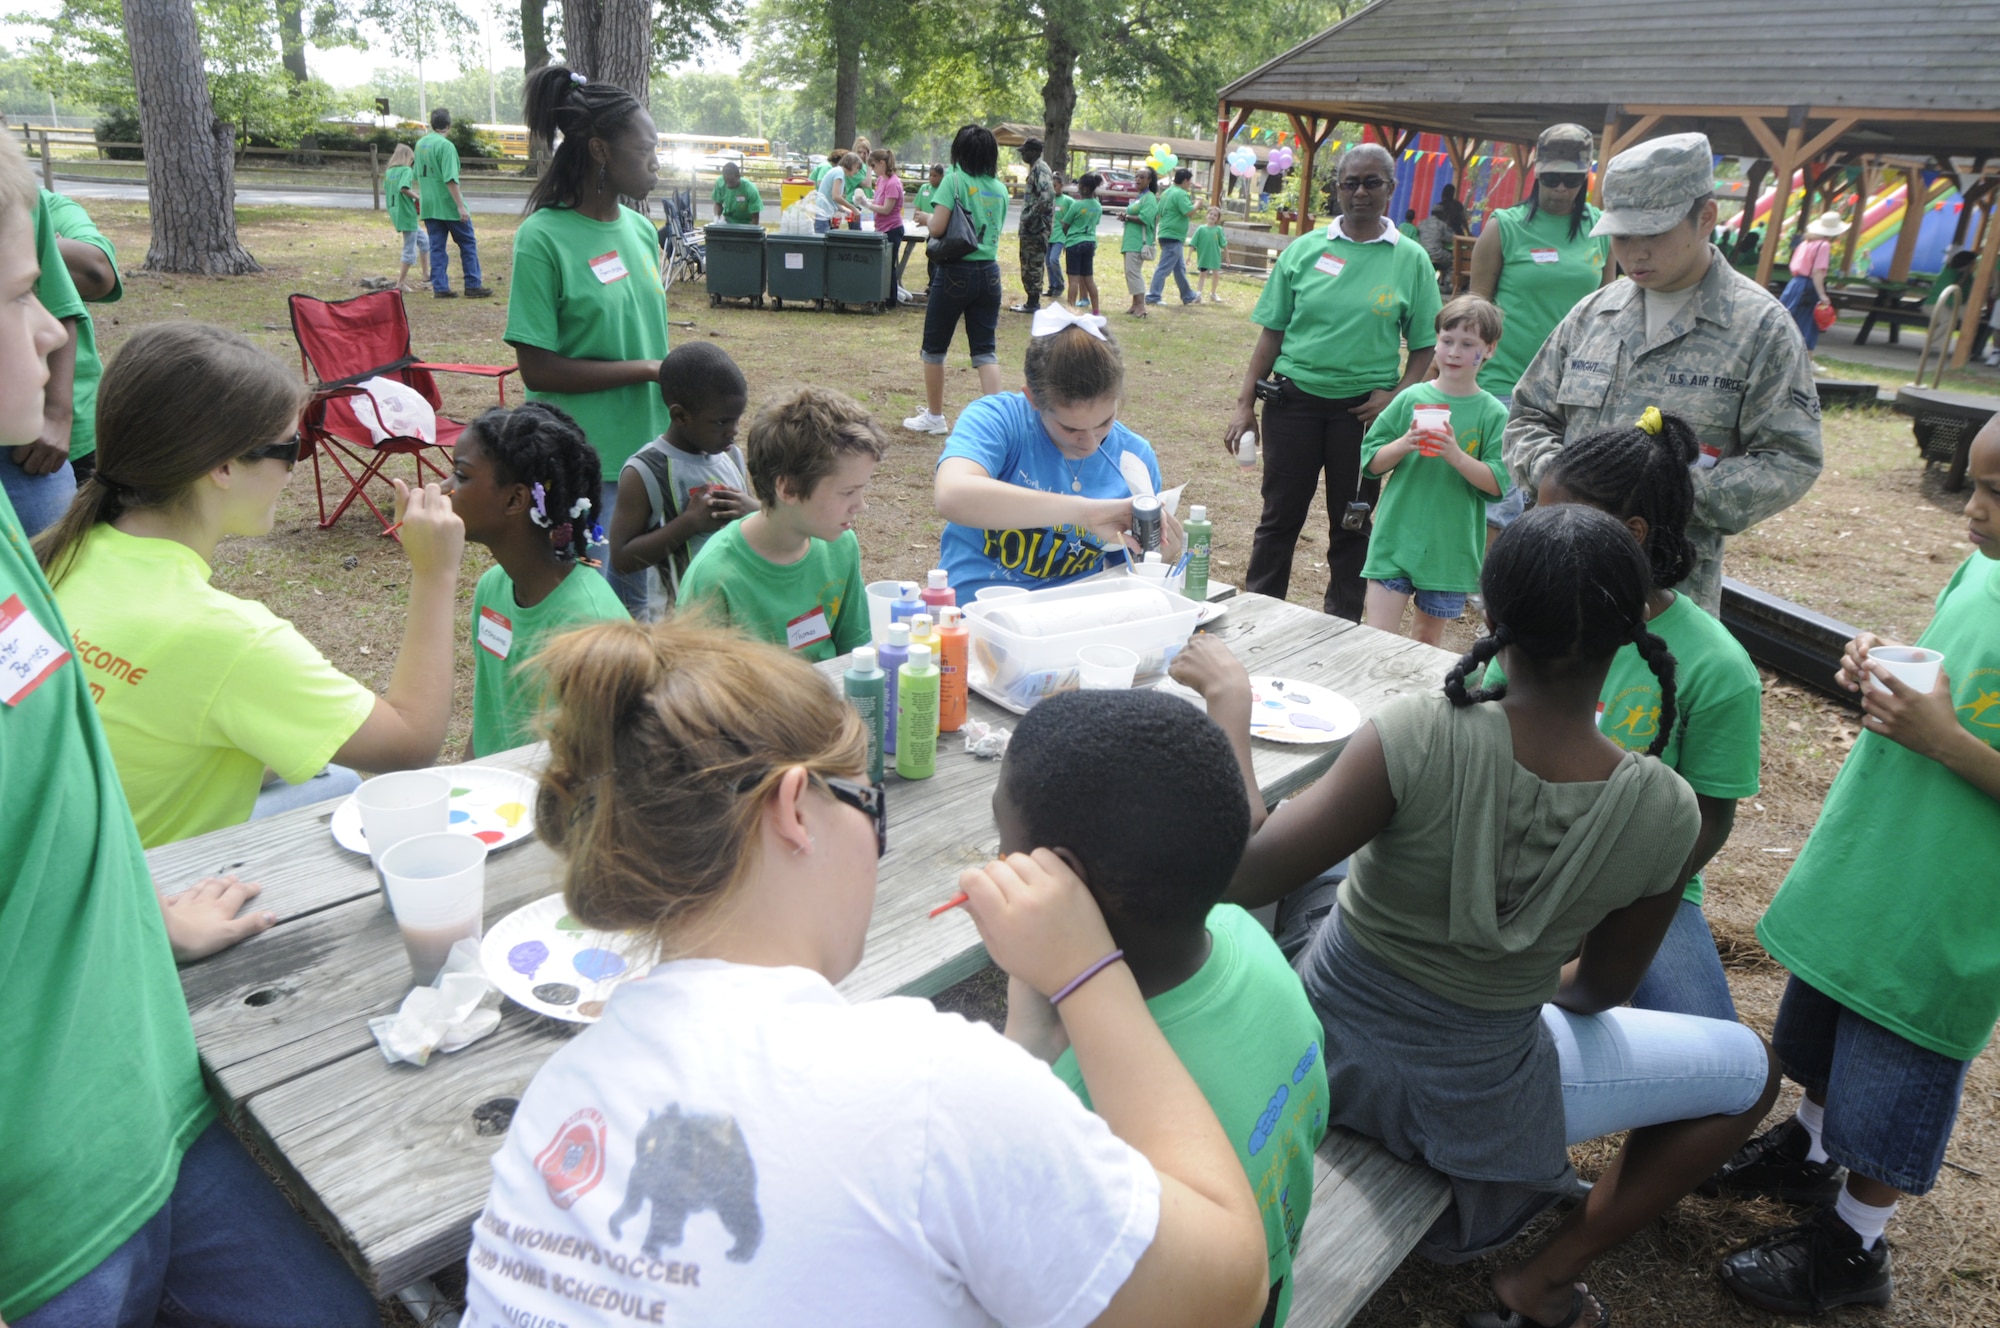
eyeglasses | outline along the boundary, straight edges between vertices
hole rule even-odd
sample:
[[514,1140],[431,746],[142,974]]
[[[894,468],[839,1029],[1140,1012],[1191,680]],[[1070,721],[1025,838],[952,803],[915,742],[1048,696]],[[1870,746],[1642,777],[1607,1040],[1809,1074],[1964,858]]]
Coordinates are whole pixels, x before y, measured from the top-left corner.
[[879,860],[886,852],[886,794],[882,783],[864,784],[836,777],[818,776],[819,781],[833,798],[870,816],[874,823]]
[[284,461],[288,468],[294,467],[304,454],[305,442],[302,431],[296,431],[291,438],[263,445],[242,454],[241,460],[250,461],[269,459],[278,459]]
[[1350,178],[1338,180],[1338,189],[1343,192],[1374,192],[1389,187],[1393,181],[1375,175],[1358,179]]
[[1556,188],[1565,189],[1578,189],[1583,186],[1587,177],[1581,174],[1544,174],[1538,177],[1540,183]]

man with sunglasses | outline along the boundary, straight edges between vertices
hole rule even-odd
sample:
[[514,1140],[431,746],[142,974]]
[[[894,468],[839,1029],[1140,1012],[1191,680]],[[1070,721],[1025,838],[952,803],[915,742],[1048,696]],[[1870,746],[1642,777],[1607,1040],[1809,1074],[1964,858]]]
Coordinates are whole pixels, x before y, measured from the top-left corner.
[[1697,551],[1696,567],[1679,588],[1710,613],[1720,615],[1723,541],[1799,501],[1822,469],[1820,413],[1807,350],[1789,314],[1768,291],[1735,271],[1708,239],[1715,222],[1712,152],[1705,135],[1677,133],[1643,142],[1613,157],[1602,177],[1603,213],[1591,233],[1609,237],[1611,256],[1626,275],[1582,299],[1557,325],[1516,384],[1505,439],[1505,459],[1519,485],[1532,492],[1565,439],[1602,428],[1630,426],[1648,406],[1686,418],[1701,443],[1694,476],[1694,509],[1687,532]]
[[1366,590],[1360,573],[1367,556],[1369,521],[1380,483],[1361,474],[1360,449],[1366,428],[1400,390],[1424,380],[1431,365],[1440,295],[1431,262],[1421,245],[1398,232],[1384,214],[1395,189],[1394,161],[1380,145],[1362,144],[1346,151],[1335,174],[1341,217],[1285,247],[1251,316],[1261,328],[1223,442],[1232,453],[1242,435],[1256,428],[1255,402],[1264,396],[1262,514],[1256,528],[1245,588],[1284,599],[1287,594],[1294,554],[1323,470],[1329,519],[1328,582],[1324,611],[1359,622]]

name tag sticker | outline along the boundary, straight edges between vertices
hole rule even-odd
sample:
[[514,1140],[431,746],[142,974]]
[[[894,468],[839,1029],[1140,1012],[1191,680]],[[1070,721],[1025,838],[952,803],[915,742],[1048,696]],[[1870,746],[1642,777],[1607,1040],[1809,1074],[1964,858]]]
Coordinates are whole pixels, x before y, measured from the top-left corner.
[[589,266],[600,283],[608,285],[627,278],[629,273],[620,254],[614,251],[589,259]]
[[789,252],[784,255],[786,270],[802,270],[804,265],[804,255],[800,252]]
[[1720,448],[1705,443],[1699,445],[1699,454],[1693,468],[1700,470],[1712,468],[1717,465],[1720,459]]
[[1553,264],[1558,262],[1560,257],[1559,252],[1553,248],[1533,247],[1529,251],[1532,261],[1537,264]]
[[19,595],[10,595],[0,605],[0,703],[16,706],[52,675],[70,657],[70,652],[29,613]]
[[831,634],[823,608],[817,607],[812,610],[790,621],[786,629],[788,647],[794,650],[800,650],[829,639]]
[[1316,269],[1330,276],[1338,277],[1345,266],[1345,261],[1328,254],[1320,257],[1315,264]]
[[481,608],[477,639],[479,646],[496,657],[505,660],[509,655],[511,649],[512,629],[510,620],[490,608]]

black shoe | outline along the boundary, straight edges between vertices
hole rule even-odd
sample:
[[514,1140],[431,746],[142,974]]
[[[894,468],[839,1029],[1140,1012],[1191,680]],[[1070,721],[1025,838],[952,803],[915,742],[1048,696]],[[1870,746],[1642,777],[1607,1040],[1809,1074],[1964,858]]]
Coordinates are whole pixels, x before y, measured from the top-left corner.
[[1777,1232],[1722,1259],[1718,1272],[1729,1289],[1753,1305],[1778,1313],[1812,1315],[1846,1304],[1887,1305],[1894,1294],[1888,1242],[1879,1240],[1873,1249],[1863,1250],[1860,1237],[1829,1209],[1822,1209],[1810,1222]]
[[1805,1160],[1810,1149],[1810,1134],[1794,1116],[1742,1146],[1724,1166],[1697,1187],[1697,1192],[1712,1197],[1727,1193],[1761,1195],[1797,1206],[1826,1205],[1835,1201],[1844,1182],[1845,1168],[1831,1161],[1815,1163]]
[[464,293],[467,298],[481,299],[486,298],[491,298],[495,293],[491,288],[483,286],[477,287],[468,287]]
[[459,298],[458,293],[449,289],[443,290],[434,290],[433,293],[435,299],[452,299]]

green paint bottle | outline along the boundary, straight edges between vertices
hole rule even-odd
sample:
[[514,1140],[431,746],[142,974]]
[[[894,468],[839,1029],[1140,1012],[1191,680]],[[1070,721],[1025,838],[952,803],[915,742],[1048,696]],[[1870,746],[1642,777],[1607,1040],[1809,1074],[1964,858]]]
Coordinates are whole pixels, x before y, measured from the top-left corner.
[[898,734],[895,766],[899,776],[910,780],[930,778],[935,775],[941,676],[928,645],[911,644],[907,660],[899,670]]
[[1189,519],[1183,526],[1188,557],[1184,575],[1183,592],[1184,596],[1197,602],[1205,602],[1207,596],[1212,544],[1212,524],[1208,521],[1205,505],[1191,505]]
[[847,698],[862,720],[867,733],[868,772],[871,782],[879,783],[883,779],[885,726],[885,676],[878,664],[876,649],[871,646],[862,646],[853,652],[849,669],[844,673],[844,689]]

